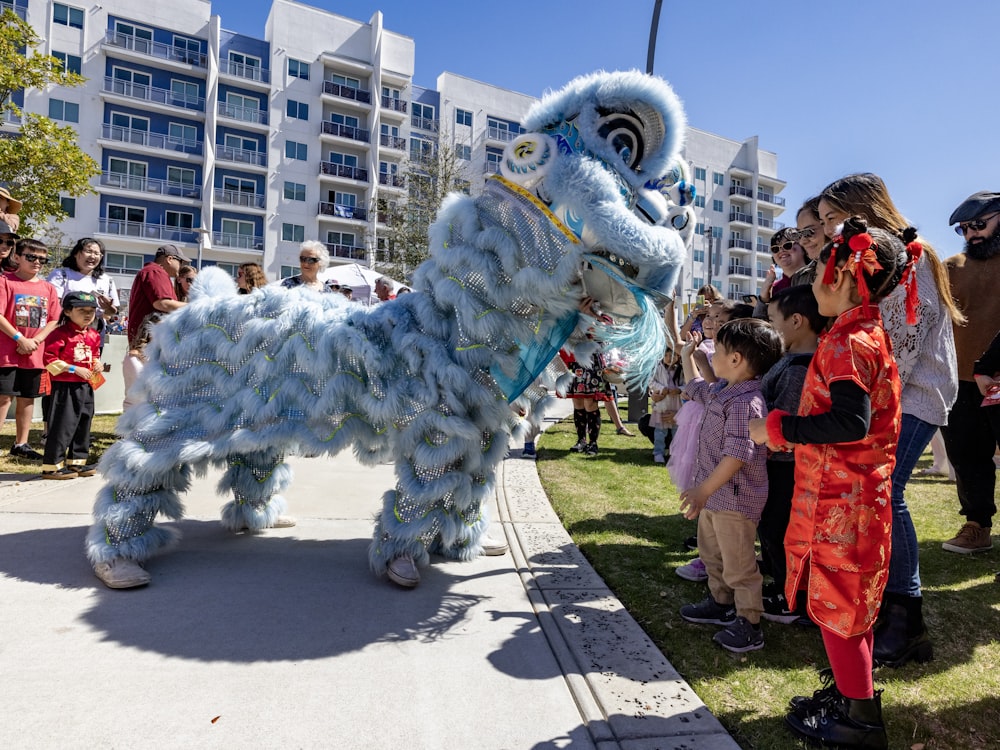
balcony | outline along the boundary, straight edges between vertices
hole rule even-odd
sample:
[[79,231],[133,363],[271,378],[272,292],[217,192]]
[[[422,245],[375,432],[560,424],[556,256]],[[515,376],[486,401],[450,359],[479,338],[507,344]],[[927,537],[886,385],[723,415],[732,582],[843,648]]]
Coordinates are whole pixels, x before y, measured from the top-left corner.
[[731,211],[729,215],[729,222],[742,223],[750,226],[753,222],[752,216],[739,211]]
[[379,185],[396,188],[405,188],[405,177],[395,174],[380,172],[378,178]]
[[769,243],[766,243],[758,241],[756,247],[756,252],[767,255],[770,257],[771,255]]
[[728,271],[729,275],[752,277],[753,275],[753,269],[749,266],[731,262],[728,267]]
[[268,125],[268,112],[257,108],[236,106],[220,101],[218,104],[218,112],[219,116],[234,120],[256,124],[264,125]]
[[761,279],[765,278],[767,274],[767,270],[763,268],[758,267],[757,270],[757,278]]
[[731,196],[747,198],[749,199],[753,197],[753,192],[750,188],[742,186],[732,185],[729,189],[729,195]]
[[232,233],[220,232],[212,232],[212,241],[214,246],[219,247],[232,248],[244,250],[263,251],[263,237]]
[[146,56],[183,63],[201,68],[207,68],[207,56],[199,52],[175,47],[166,44],[108,30],[104,39],[104,43],[110,46],[126,49]]
[[320,174],[349,179],[364,182],[369,182],[369,177],[368,170],[363,168],[324,161],[320,163]]
[[367,221],[367,210],[359,207],[325,202],[319,203],[319,214],[338,218],[349,219],[360,221]]
[[134,237],[160,242],[198,243],[198,234],[189,228],[185,228],[154,224],[127,221],[100,217],[98,232],[105,234]]
[[265,196],[260,194],[256,194],[230,190],[221,188],[214,188],[214,196],[216,203],[244,207],[261,209],[265,208]]
[[144,193],[148,193],[174,197],[187,198],[197,200],[201,200],[201,187],[193,184],[173,182],[164,180],[133,176],[116,172],[104,171],[100,179],[100,186]]
[[381,107],[387,109],[406,114],[408,110],[408,102],[394,97],[382,96],[381,99]]
[[736,239],[734,238],[729,240],[728,247],[731,249],[753,251],[753,244],[750,240]]
[[220,60],[219,64],[220,72],[229,75],[247,80],[268,84],[270,83],[270,71],[254,65],[248,65],[244,63],[239,63],[229,60]]
[[757,222],[759,226],[767,229],[778,230],[784,228],[785,224],[772,219],[768,219],[763,217],[758,217]]
[[512,141],[519,134],[508,129],[495,127],[487,127],[487,136],[489,139],[506,142]]
[[9,10],[15,13],[22,21],[26,20],[26,8],[21,7],[17,7],[11,2],[0,2],[0,11],[5,10]]
[[329,243],[324,243],[327,250],[332,258],[343,258],[357,261],[366,259],[366,251],[364,247],[357,247],[345,245]]
[[411,116],[411,127],[423,130],[437,132],[439,125],[439,120],[431,118],[418,117],[414,115],[415,116]]
[[202,142],[178,138],[162,134],[148,132],[104,123],[102,127],[102,138],[109,140],[127,143],[152,148],[197,155],[202,154]]
[[220,161],[234,162],[256,166],[266,167],[267,163],[267,154],[264,152],[254,151],[226,146],[222,144],[216,144],[216,159]]
[[407,147],[407,142],[405,138],[385,134],[381,134],[379,143],[383,147],[403,151],[405,151]]
[[500,174],[500,162],[487,160],[485,167],[485,172],[487,175],[494,174]]
[[104,92],[124,97],[172,107],[181,107],[185,109],[202,112],[205,108],[205,101],[203,97],[179,93],[143,84],[138,84],[128,81],[119,80],[107,75],[104,80]]
[[337,97],[356,101],[360,103],[367,104],[371,103],[371,91],[349,87],[329,81],[323,81],[323,92]]
[[370,142],[370,131],[368,130],[342,124],[330,121],[323,121],[322,126],[321,133],[367,143]]
[[769,203],[773,205],[781,206],[785,206],[786,202],[784,198],[779,196],[759,191],[757,194],[757,200]]

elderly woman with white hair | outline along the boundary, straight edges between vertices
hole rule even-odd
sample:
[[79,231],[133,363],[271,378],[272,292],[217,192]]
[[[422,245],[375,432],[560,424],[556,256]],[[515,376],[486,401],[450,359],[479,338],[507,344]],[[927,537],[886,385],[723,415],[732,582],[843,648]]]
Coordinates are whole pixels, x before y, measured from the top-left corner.
[[283,279],[280,285],[286,288],[306,288],[322,293],[327,293],[331,291],[319,277],[320,273],[328,267],[330,260],[329,254],[324,244],[314,240],[302,242],[299,254],[300,274]]

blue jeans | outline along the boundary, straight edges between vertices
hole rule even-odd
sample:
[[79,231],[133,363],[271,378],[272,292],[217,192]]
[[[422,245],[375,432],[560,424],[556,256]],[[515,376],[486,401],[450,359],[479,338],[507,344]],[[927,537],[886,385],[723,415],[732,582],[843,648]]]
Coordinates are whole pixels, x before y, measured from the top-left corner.
[[886,591],[904,596],[921,597],[917,537],[904,496],[905,488],[915,466],[928,445],[938,427],[909,414],[903,413],[896,453],[896,463],[892,478],[891,502],[892,512],[891,556]]
[[656,427],[653,432],[653,450],[654,454],[664,454],[672,441],[673,434],[676,429],[675,427],[663,428]]

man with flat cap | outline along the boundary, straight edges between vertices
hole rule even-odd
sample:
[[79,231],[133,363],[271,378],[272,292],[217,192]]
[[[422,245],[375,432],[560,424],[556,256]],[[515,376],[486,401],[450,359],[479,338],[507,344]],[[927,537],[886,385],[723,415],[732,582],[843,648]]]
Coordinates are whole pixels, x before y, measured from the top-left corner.
[[154,311],[166,313],[185,307],[186,303],[177,300],[172,279],[176,277],[182,264],[192,262],[176,245],[168,244],[158,248],[153,261],[146,264],[136,276],[130,291],[127,333],[129,342],[133,341],[145,317]]
[[988,347],[1000,328],[1000,192],[981,191],[971,195],[951,215],[949,222],[965,240],[964,252],[947,259],[945,265],[948,271],[953,297],[967,319],[966,324],[954,328],[959,380],[958,397],[949,415],[947,427],[942,428],[948,457],[955,470],[961,513],[967,520],[957,535],[942,545],[945,550],[966,554],[992,549],[991,526],[996,510],[995,495],[996,467],[992,459],[1000,442],[1000,435],[994,431],[982,404],[983,396],[974,379],[974,365]]

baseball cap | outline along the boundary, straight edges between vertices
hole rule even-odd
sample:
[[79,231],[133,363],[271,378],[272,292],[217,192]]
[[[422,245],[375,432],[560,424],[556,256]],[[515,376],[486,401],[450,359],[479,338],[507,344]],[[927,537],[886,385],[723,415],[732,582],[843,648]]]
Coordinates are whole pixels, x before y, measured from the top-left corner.
[[11,235],[16,239],[20,239],[20,236],[14,232],[12,228],[5,222],[0,221],[0,235]]
[[971,195],[961,204],[955,210],[949,218],[949,225],[973,220],[985,214],[1000,211],[1000,192],[981,191]]
[[167,256],[171,256],[176,257],[185,263],[192,263],[191,259],[184,254],[175,244],[168,244],[159,247],[156,252],[156,257]]
[[79,291],[69,292],[63,299],[62,304],[63,309],[84,308],[88,307],[97,309],[98,305],[97,297],[92,293]]

